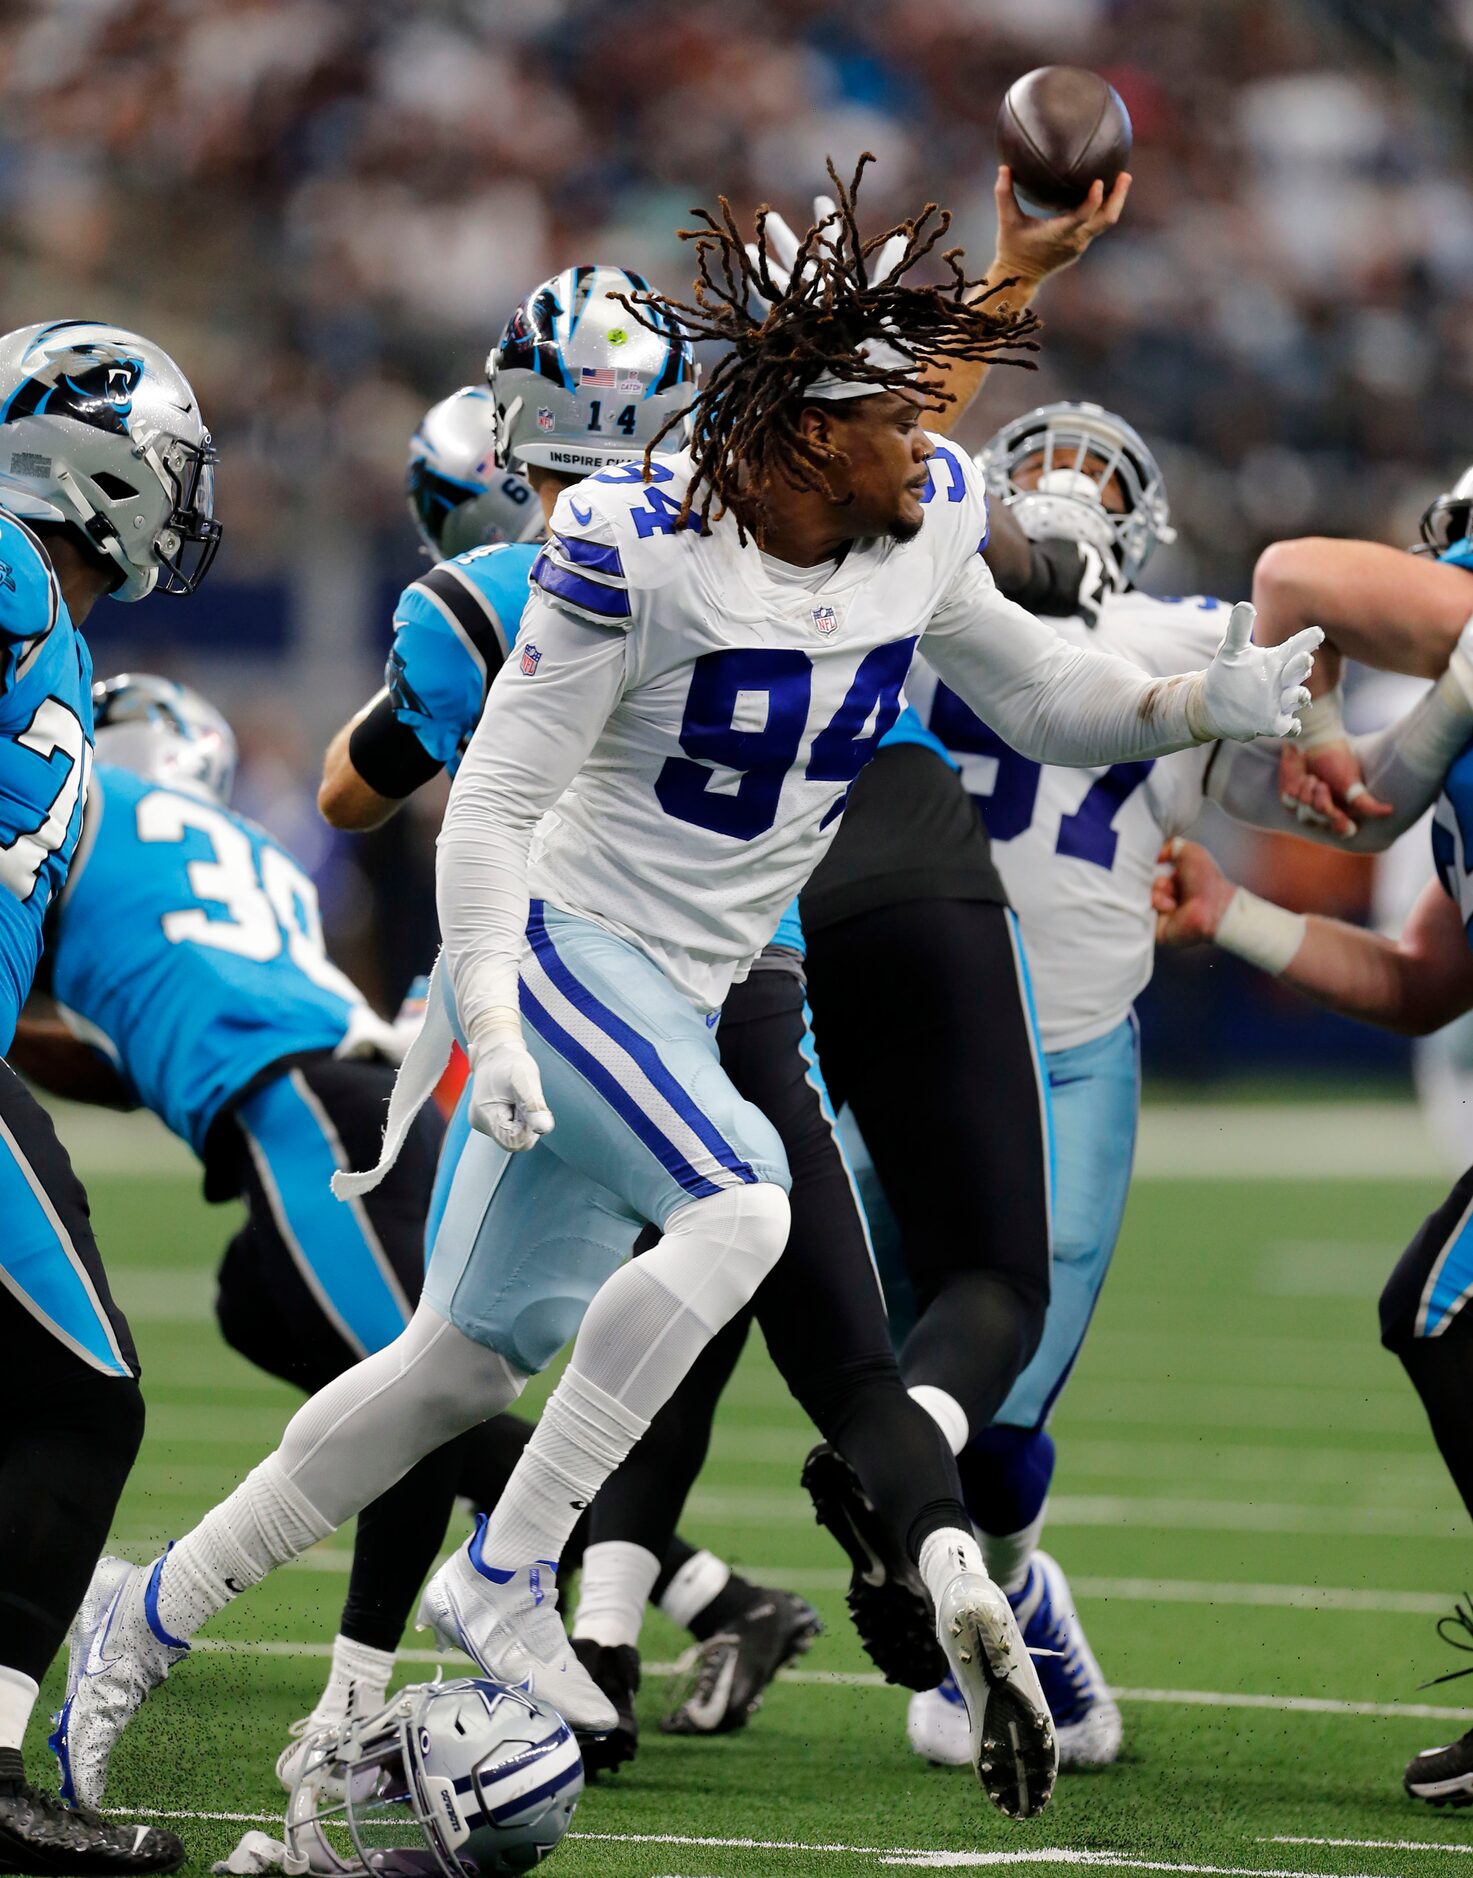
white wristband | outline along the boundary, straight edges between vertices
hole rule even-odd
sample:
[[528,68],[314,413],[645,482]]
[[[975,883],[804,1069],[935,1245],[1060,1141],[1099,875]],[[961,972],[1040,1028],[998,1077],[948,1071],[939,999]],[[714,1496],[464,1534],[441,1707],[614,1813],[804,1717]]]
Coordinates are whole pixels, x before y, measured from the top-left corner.
[[519,1010],[505,1006],[491,1006],[480,1012],[466,1030],[468,1050],[473,1061],[481,1051],[496,1043],[511,1040],[519,1043],[524,1040]]
[[1292,961],[1304,939],[1307,923],[1304,915],[1296,914],[1263,899],[1240,887],[1235,890],[1219,922],[1215,938],[1218,946],[1243,958],[1271,975],[1279,976]]
[[1333,689],[1313,699],[1300,713],[1301,730],[1297,742],[1298,749],[1305,754],[1328,746],[1343,744],[1347,739],[1343,716],[1341,687],[1337,684]]

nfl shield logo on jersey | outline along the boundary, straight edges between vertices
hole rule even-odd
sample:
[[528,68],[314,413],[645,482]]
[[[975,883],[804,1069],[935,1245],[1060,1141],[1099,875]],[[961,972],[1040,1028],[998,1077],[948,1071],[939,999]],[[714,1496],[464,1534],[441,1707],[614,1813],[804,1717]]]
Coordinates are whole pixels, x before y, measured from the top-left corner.
[[521,651],[520,666],[522,673],[529,676],[535,675],[542,655],[539,649],[535,645],[529,644]]
[[838,621],[834,608],[825,605],[811,609],[811,616],[814,628],[822,636],[830,636],[837,629]]

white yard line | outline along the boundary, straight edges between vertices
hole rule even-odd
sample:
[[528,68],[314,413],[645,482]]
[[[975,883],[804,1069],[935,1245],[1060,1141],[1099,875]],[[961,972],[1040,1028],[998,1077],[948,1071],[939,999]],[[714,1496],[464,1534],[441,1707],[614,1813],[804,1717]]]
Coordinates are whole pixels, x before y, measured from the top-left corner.
[[[1447,1615],[1451,1606],[1450,1594],[1318,1586],[1079,1576],[1071,1576],[1071,1584],[1079,1596],[1107,1601],[1170,1602],[1427,1616]],[[847,1585],[847,1575],[840,1573],[841,1582]],[[779,1574],[773,1582],[784,1582]]]
[[1451,1853],[1464,1856],[1473,1856],[1473,1845],[1462,1845],[1443,1842],[1317,1837],[1298,1835],[1275,1835],[1260,1838],[1260,1844],[1305,1845],[1332,1848],[1367,1849],[1398,1851],[1421,1851]]
[[[1016,1851],[965,1852],[941,1851],[923,1855],[896,1854],[880,1856],[879,1863],[884,1866],[932,1869],[973,1869],[1006,1867],[1025,1864],[1063,1864],[1101,1870],[1131,1870],[1175,1874],[1211,1874],[1218,1878],[1341,1878],[1338,1874],[1287,1871],[1283,1869],[1164,1861],[1100,1851],[1057,1848]],[[1357,1874],[1351,1878],[1372,1878],[1367,1874]]]

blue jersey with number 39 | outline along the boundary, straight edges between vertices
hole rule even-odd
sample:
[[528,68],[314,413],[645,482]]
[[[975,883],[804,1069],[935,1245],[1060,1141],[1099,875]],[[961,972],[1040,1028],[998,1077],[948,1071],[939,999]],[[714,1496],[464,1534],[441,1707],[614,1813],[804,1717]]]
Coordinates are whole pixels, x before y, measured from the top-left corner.
[[86,836],[59,909],[52,945],[51,989],[81,1035],[106,1054],[139,1099],[199,1153],[219,1108],[273,1063],[299,1052],[336,1048],[362,995],[325,955],[316,887],[282,847],[253,823],[204,797],[161,786],[110,765],[98,764]]
[[0,1051],[8,1050],[40,956],[44,914],[66,876],[81,828],[91,762],[91,660],[86,644],[73,625],[42,542],[17,518],[0,508]]

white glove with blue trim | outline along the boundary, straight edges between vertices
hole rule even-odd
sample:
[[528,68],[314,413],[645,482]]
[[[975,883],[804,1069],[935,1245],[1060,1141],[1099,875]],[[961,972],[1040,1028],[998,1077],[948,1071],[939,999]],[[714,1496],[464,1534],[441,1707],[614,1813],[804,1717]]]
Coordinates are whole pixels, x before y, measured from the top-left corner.
[[525,1044],[518,1012],[492,1008],[481,1015],[467,1040],[472,1072],[469,1117],[472,1126],[512,1152],[525,1151],[554,1129],[554,1119],[546,1103],[537,1063]]

